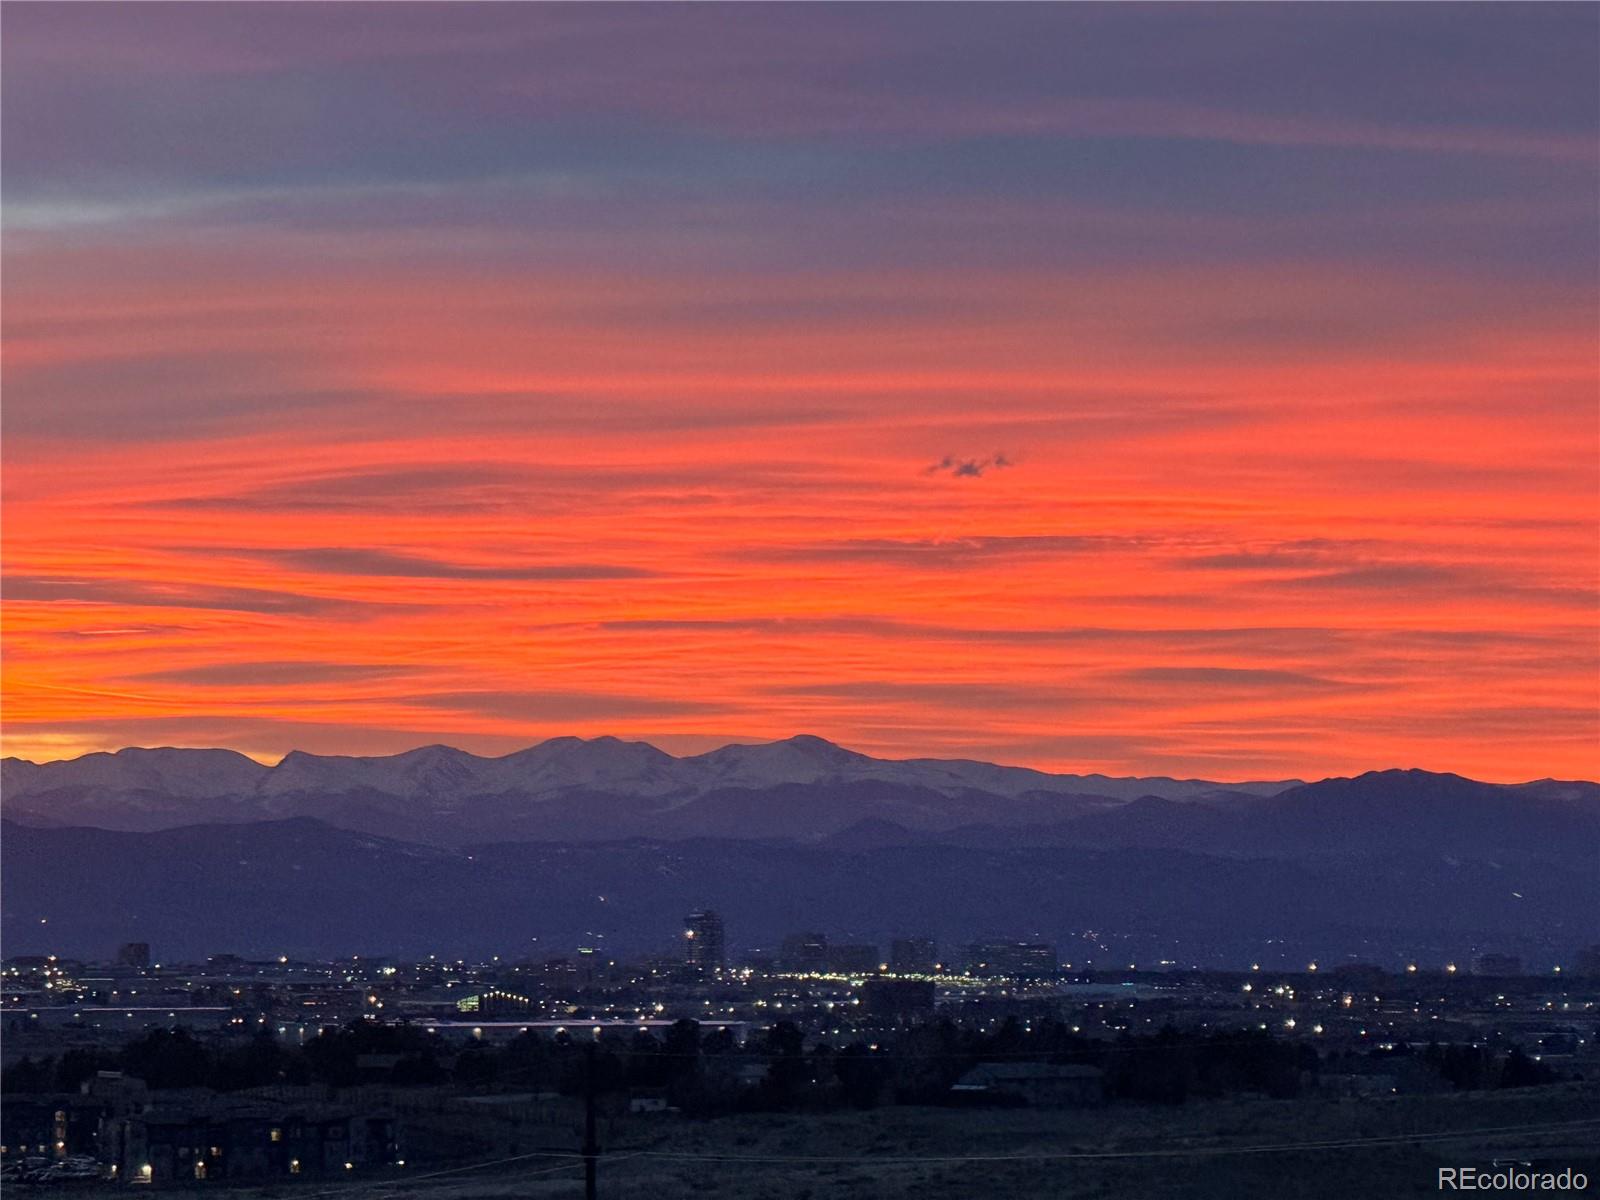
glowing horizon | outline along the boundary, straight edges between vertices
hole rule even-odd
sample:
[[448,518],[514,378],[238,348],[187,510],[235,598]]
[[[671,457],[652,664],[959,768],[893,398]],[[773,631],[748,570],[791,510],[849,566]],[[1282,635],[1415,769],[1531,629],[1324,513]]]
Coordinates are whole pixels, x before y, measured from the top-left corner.
[[672,752],[809,732],[877,757],[969,757],[1061,772],[1267,780],[1412,766],[1503,782],[1600,776],[1600,308],[1592,7],[909,8],[420,6],[9,6],[5,28],[4,753],[43,760],[138,744],[224,745],[268,762],[287,752],[385,754],[437,742],[494,755],[563,734],[646,740]]

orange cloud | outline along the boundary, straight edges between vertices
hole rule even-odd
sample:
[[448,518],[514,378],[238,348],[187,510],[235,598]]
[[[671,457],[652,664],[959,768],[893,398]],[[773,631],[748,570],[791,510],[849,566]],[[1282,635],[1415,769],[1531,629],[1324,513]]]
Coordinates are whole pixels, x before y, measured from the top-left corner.
[[[185,253],[174,266],[129,251],[129,270],[87,296],[75,255],[26,262],[8,318],[5,734],[10,751],[46,756],[145,741],[224,742],[268,758],[294,747],[374,751],[439,739],[494,750],[565,732],[655,738],[677,747],[811,730],[874,752],[976,754],[1066,769],[1240,777],[1418,765],[1502,779],[1596,773],[1596,438],[1592,328],[1557,295],[1527,294],[1515,319],[1450,282],[1282,270],[874,279],[503,278],[351,268],[325,285],[284,277],[246,248],[228,269]],[[963,475],[927,464],[990,461],[1002,451],[1011,467]]]

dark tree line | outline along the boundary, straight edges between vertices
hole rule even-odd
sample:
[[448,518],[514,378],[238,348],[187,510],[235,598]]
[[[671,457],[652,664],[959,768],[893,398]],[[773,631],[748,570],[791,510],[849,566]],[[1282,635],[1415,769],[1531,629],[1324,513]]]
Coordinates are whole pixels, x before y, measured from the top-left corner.
[[[603,1035],[591,1058],[585,1040],[527,1032],[501,1045],[432,1034],[411,1026],[357,1021],[296,1047],[264,1031],[246,1040],[201,1040],[185,1029],[157,1030],[116,1050],[71,1049],[56,1058],[22,1059],[5,1070],[0,1086],[8,1094],[74,1091],[99,1070],[121,1071],[159,1089],[205,1086],[222,1092],[282,1084],[345,1087],[367,1082],[578,1094],[590,1086],[602,1094],[651,1091],[686,1113],[704,1115],[740,1110],[776,1111],[950,1102],[952,1084],[982,1062],[1031,1062],[1098,1067],[1106,1099],[1167,1104],[1243,1091],[1292,1098],[1324,1065],[1311,1044],[1281,1040],[1264,1031],[1192,1032],[1167,1028],[1150,1035],[1124,1035],[1111,1042],[1082,1037],[1057,1020],[1045,1019],[1028,1025],[1012,1019],[987,1032],[943,1020],[902,1028],[891,1046],[808,1044],[800,1026],[783,1020],[739,1045],[723,1030],[708,1031],[685,1019],[661,1031]],[[1442,1078],[1459,1089],[1526,1086],[1553,1081],[1556,1073],[1515,1049],[1506,1055],[1481,1047],[1430,1045],[1419,1057]]]
[[1559,1077],[1550,1067],[1529,1057],[1517,1046],[1502,1056],[1487,1047],[1468,1045],[1444,1045],[1430,1043],[1423,1053],[1423,1060],[1455,1088],[1461,1090],[1526,1087],[1553,1082]]

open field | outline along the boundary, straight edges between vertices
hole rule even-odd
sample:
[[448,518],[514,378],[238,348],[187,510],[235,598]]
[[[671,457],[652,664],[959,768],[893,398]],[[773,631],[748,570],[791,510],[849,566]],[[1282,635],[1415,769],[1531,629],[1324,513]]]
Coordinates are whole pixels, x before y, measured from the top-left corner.
[[[1437,1195],[1438,1166],[1491,1164],[1496,1158],[1584,1171],[1592,1194],[1600,1193],[1600,1084],[1586,1083],[1491,1093],[1364,1100],[1234,1100],[1198,1102],[1171,1109],[1124,1105],[1095,1110],[972,1110],[897,1108],[818,1116],[752,1115],[693,1122],[673,1115],[639,1116],[613,1121],[599,1169],[599,1195],[612,1200],[745,1200],[809,1200],[838,1196],[890,1200],[964,1200],[969,1197],[1194,1198],[1290,1195],[1308,1200]],[[477,1167],[460,1163],[419,1166],[414,1176],[292,1186],[171,1188],[186,1194],[224,1190],[233,1200],[300,1200],[423,1197],[433,1200],[504,1200],[582,1195],[582,1165],[553,1155]],[[121,1190],[96,1188],[76,1195],[108,1195]]]
[[[1290,1179],[1294,1196],[1332,1198],[1435,1195],[1437,1167],[1512,1158],[1572,1165],[1600,1181],[1600,1087],[1534,1089],[1520,1094],[1407,1098],[1379,1101],[1221,1101],[1168,1110],[1119,1106],[1095,1111],[896,1109],[818,1117],[745,1117],[700,1123],[634,1121],[600,1168],[600,1195],[635,1200],[687,1200],[702,1196],[799,1200],[828,1196],[870,1197],[874,1200],[956,1200],[967,1197],[1230,1197],[1283,1194]],[[542,1177],[466,1183],[440,1179],[437,1195],[450,1200],[576,1194],[579,1169]],[[1248,1147],[1551,1125],[1586,1119],[1596,1122],[1574,1132],[1479,1134],[1452,1140],[1293,1151],[1238,1153]],[[1044,1158],[1072,1154],[1125,1154],[1131,1157]],[[726,1156],[721,1159],[659,1157],[672,1154]]]

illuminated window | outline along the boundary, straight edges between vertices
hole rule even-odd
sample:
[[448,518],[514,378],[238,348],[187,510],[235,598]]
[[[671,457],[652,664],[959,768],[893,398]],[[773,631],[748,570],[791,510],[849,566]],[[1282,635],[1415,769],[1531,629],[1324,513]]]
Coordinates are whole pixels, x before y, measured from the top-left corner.
[[197,1160],[194,1164],[194,1177],[198,1180],[204,1180],[207,1176],[207,1164],[202,1160]]
[[282,1128],[272,1128],[270,1132],[270,1140],[275,1143],[282,1141]]
[[299,1174],[301,1171],[301,1164],[300,1159],[290,1159],[289,1169],[291,1174]]

